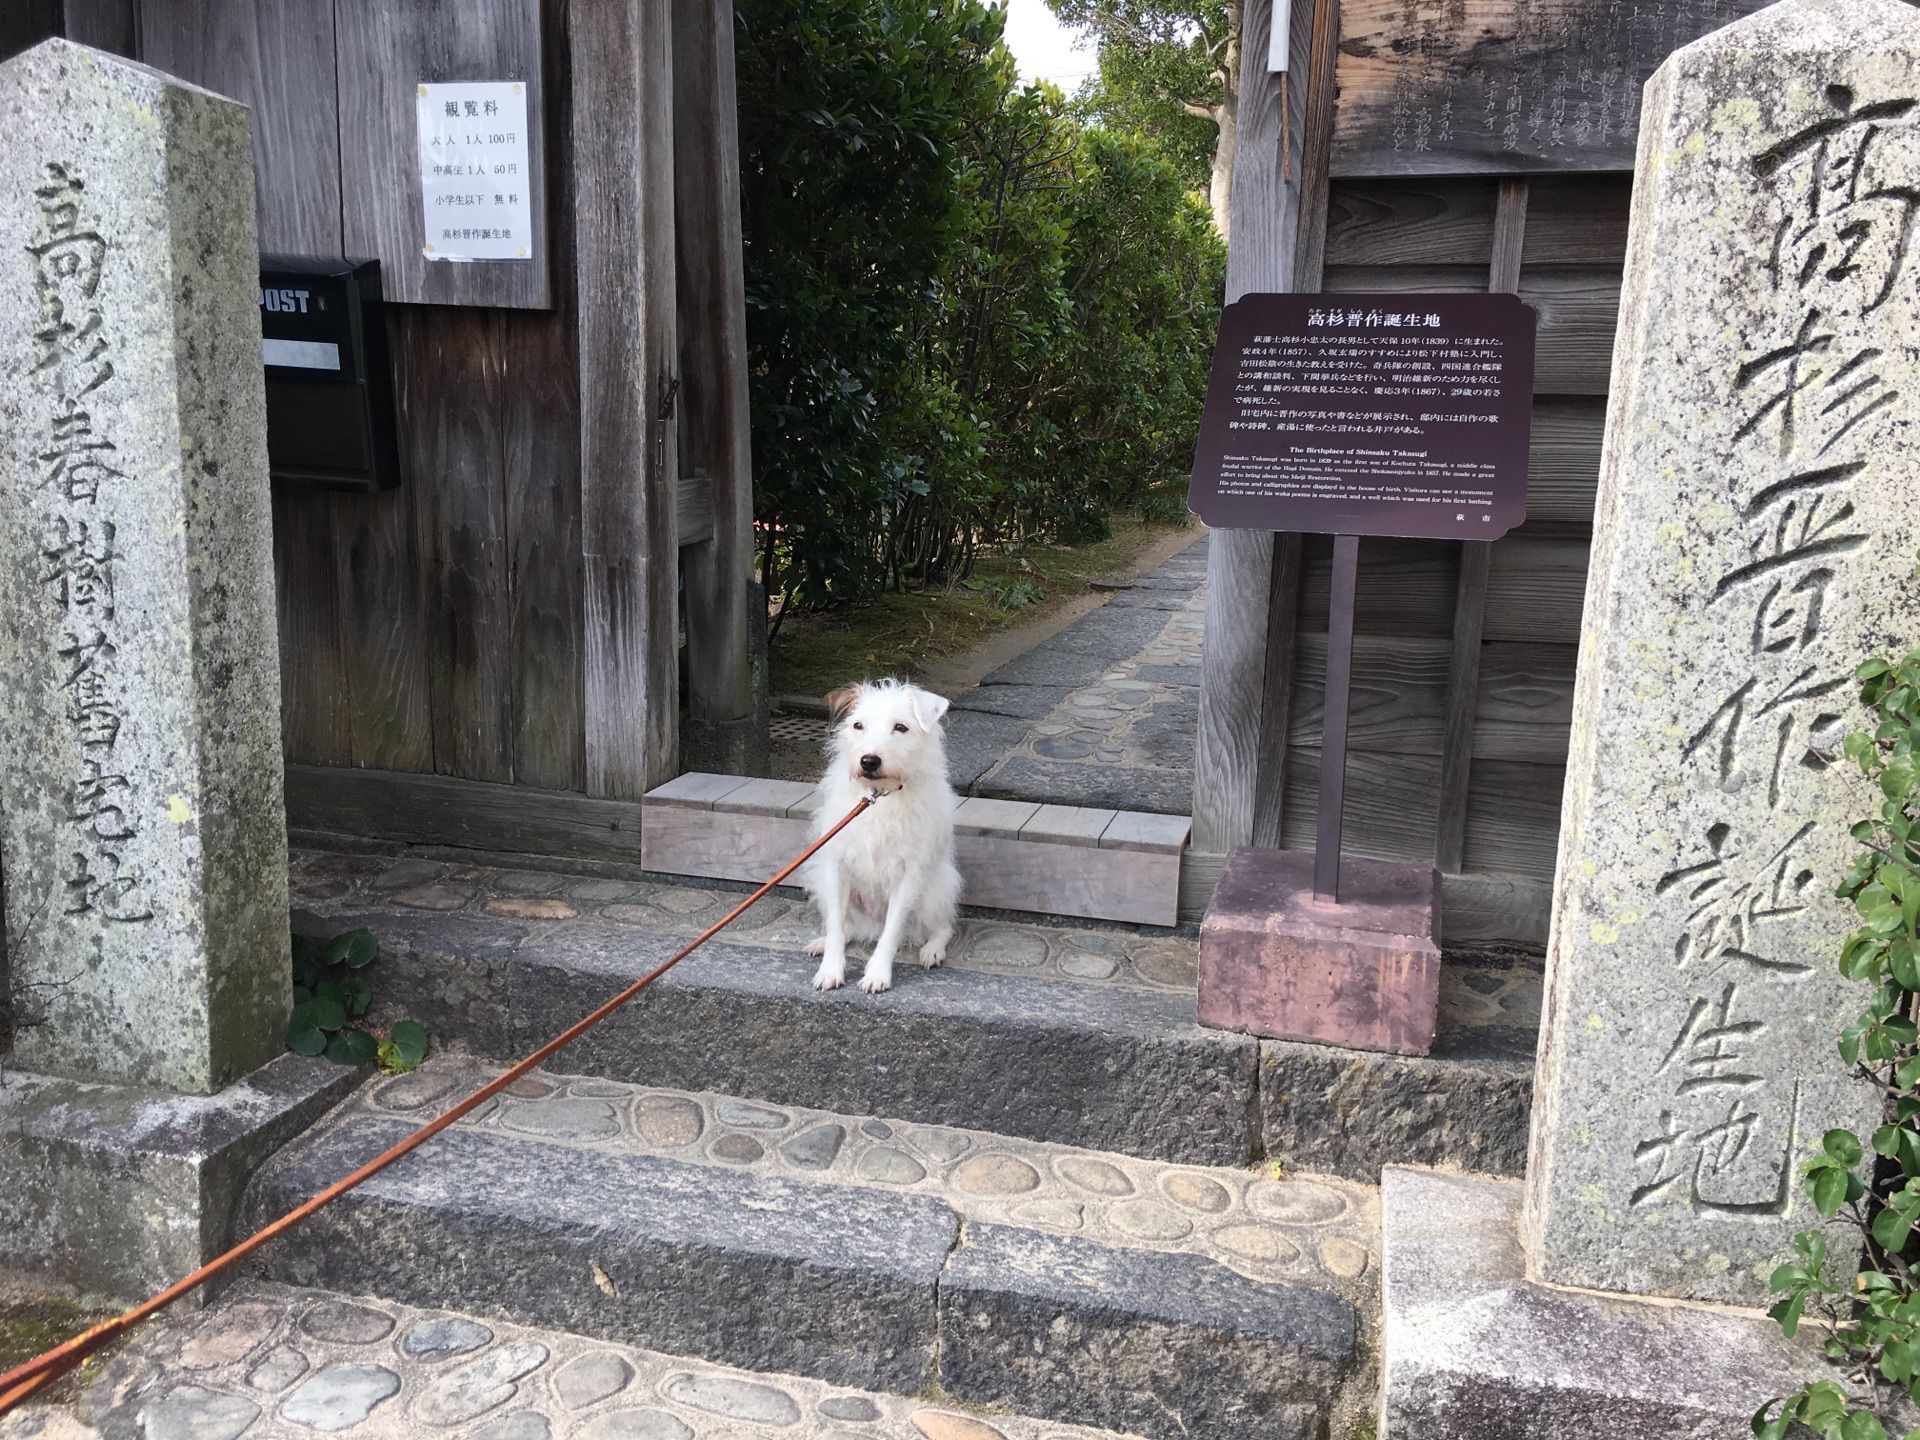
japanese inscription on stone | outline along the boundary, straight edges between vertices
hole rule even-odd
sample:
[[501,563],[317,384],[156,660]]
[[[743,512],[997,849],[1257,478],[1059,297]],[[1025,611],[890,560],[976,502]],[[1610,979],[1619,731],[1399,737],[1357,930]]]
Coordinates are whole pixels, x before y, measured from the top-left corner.
[[276,647],[250,146],[245,108],[150,69],[61,40],[50,40],[0,66],[0,185],[0,676],[0,806],[11,986],[45,1019],[18,1034],[17,1063],[42,1072],[206,1094],[282,1052],[288,1001],[286,853]]
[[30,382],[42,393],[35,455],[46,523],[38,544],[46,603],[53,612],[65,718],[78,765],[63,778],[68,795],[63,908],[70,915],[97,914],[109,923],[140,924],[153,918],[142,875],[127,848],[143,822],[125,803],[128,779],[117,770],[117,747],[127,710],[117,662],[124,640],[116,615],[114,588],[117,487],[127,476],[116,465],[118,447],[93,418],[105,387],[128,383],[115,375],[113,336],[98,303],[99,284],[110,249],[87,202],[84,179],[69,162],[47,161],[35,193],[41,215],[36,242],[30,247],[38,302]]
[[1872,1128],[1874,1101],[1844,1074],[1833,1040],[1861,999],[1833,968],[1849,909],[1832,894],[1851,849],[1847,822],[1872,802],[1832,760],[1843,731],[1860,720],[1851,672],[1870,652],[1910,642],[1917,619],[1910,566],[1920,535],[1911,498],[1920,467],[1913,221],[1920,202],[1920,15],[1894,0],[1790,0],[1683,50],[1650,83],[1577,693],[1530,1175],[1530,1232],[1541,1279],[1585,1286],[1754,1303],[1794,1231],[1811,1220],[1798,1169],[1828,1127]]
[[1335,175],[1631,169],[1645,79],[1673,50],[1760,8],[1770,0],[1343,0],[1333,165]]
[[1524,519],[1533,373],[1534,313],[1513,296],[1451,293],[1430,295],[1254,294],[1229,305],[1223,315],[1189,491],[1189,506],[1212,526],[1259,530],[1493,540]]

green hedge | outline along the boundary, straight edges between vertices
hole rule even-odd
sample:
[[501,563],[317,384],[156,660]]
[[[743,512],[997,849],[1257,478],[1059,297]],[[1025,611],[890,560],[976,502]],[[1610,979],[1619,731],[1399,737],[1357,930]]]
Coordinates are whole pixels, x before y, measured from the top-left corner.
[[1226,252],[1201,202],[1147,140],[1073,122],[1058,91],[1021,85],[1000,37],[1001,13],[973,0],[915,6],[884,0],[744,0],[737,10],[743,206],[757,510],[770,592],[805,608],[966,575],[981,547],[1040,539],[1074,542],[1103,536],[1109,514],[1128,506],[1179,510],[1221,297]]

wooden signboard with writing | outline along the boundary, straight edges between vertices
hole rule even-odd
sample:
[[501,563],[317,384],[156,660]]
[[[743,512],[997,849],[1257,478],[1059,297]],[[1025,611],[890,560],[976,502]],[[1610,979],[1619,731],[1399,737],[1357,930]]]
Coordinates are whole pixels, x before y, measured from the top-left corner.
[[1634,164],[1642,86],[1673,50],[1761,8],[1772,0],[1343,0],[1337,80],[1339,97],[1333,137],[1332,172],[1335,176],[1430,175],[1559,171],[1630,171]]
[[1508,294],[1249,294],[1225,308],[1188,492],[1190,507],[1213,528],[1482,541],[1497,539],[1524,519],[1534,365],[1535,314]]
[[[390,302],[544,309],[551,305],[541,13],[538,0],[495,0],[452,6],[350,0],[337,7],[338,120],[346,254],[380,258],[385,296]],[[443,152],[464,172],[485,169],[456,185],[440,174],[435,141],[462,143]],[[458,132],[427,134],[427,113]],[[463,203],[436,209],[435,200]]]

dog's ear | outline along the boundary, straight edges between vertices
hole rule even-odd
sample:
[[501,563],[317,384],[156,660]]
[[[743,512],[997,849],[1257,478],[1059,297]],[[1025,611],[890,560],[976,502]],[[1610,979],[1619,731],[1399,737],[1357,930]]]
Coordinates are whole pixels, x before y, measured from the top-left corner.
[[915,687],[909,694],[909,702],[916,720],[924,731],[931,732],[951,706],[947,698]]
[[829,693],[826,698],[829,709],[829,720],[831,725],[838,725],[858,699],[861,687],[856,685],[839,688]]

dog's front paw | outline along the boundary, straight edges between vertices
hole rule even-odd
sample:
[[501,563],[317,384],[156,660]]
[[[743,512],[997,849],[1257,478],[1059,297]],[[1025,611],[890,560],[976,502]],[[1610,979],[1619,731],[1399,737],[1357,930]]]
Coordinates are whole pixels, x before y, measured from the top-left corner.
[[924,968],[931,969],[940,966],[946,958],[946,949],[945,944],[930,941],[919,948],[920,961]]
[[824,991],[840,988],[844,984],[845,976],[844,964],[823,963],[815,973],[812,983],[814,989]]
[[892,979],[891,965],[880,970],[869,965],[860,982],[860,987],[869,994],[876,994],[886,991],[891,987]]

